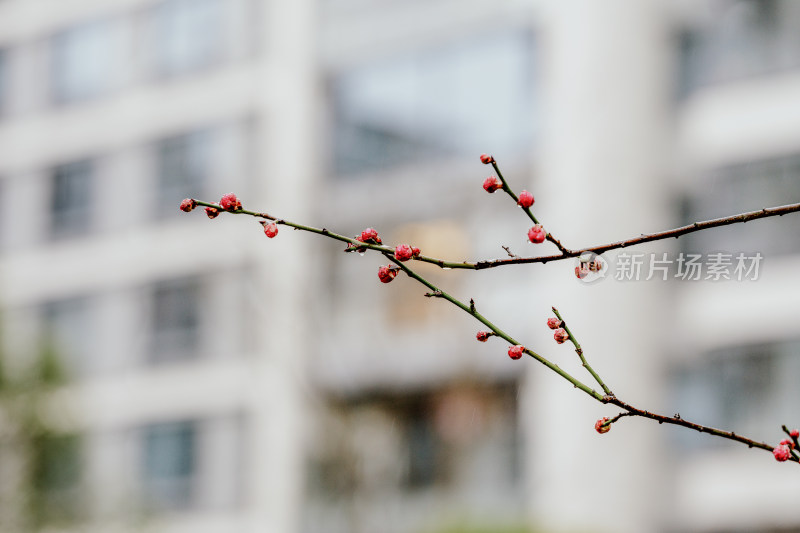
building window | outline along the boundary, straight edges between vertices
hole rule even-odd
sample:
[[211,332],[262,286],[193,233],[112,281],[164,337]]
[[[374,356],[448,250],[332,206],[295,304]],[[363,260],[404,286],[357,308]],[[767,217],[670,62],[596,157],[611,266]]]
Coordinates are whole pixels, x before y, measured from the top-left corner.
[[[800,394],[795,386],[800,376],[800,342],[780,342],[726,347],[705,354],[676,370],[673,380],[674,404],[678,412],[688,420],[751,436],[769,435],[785,421],[793,418],[792,406],[800,402]],[[679,428],[674,433],[678,443],[688,448],[696,448],[706,446],[722,446],[728,443],[719,439],[707,439]]]
[[315,498],[321,500],[336,500],[347,494],[356,496],[380,489],[397,497],[431,489],[463,495],[473,491],[479,492],[490,485],[500,494],[513,491],[517,481],[519,443],[517,438],[516,401],[516,386],[512,384],[471,385],[444,385],[434,393],[420,392],[375,396],[349,400],[333,409],[325,420],[325,437],[311,453],[310,489]]
[[70,103],[95,98],[104,94],[118,82],[125,60],[122,47],[124,40],[121,29],[118,25],[108,21],[93,21],[62,31],[54,36],[51,43],[52,53],[52,97],[56,103]]
[[149,357],[150,363],[161,363],[193,357],[199,346],[200,318],[200,288],[198,280],[176,280],[160,283],[155,286],[152,296],[152,335]]
[[58,370],[63,371],[66,377],[70,377],[83,374],[90,366],[91,349],[92,343],[89,299],[84,297],[77,297],[48,303],[44,306],[43,315],[45,342],[59,366]]
[[175,510],[189,508],[195,501],[195,483],[197,476],[198,430],[196,421],[181,421],[151,425],[143,429],[142,439],[143,457],[142,474],[143,478],[142,483],[143,495],[148,506],[157,510]]
[[158,182],[158,195],[159,215],[164,216],[175,215],[179,212],[176,207],[183,199],[189,197],[200,198],[204,197],[205,187],[208,178],[212,144],[212,132],[203,130],[187,133],[166,138],[157,143],[156,149]]
[[443,446],[435,431],[430,406],[418,405],[408,411],[406,423],[407,462],[406,473],[404,477],[404,485],[410,489],[420,489],[433,486],[437,481],[441,481],[444,469],[444,464],[442,458]]
[[84,234],[90,230],[92,220],[92,183],[94,168],[94,163],[90,160],[83,160],[62,165],[55,168],[52,174],[50,233],[54,238],[69,237]]
[[694,26],[683,31],[679,38],[679,95],[684,96],[703,86],[793,69],[800,67],[800,6],[794,0],[724,0],[712,3],[704,19],[696,22]]
[[[348,176],[362,172],[372,172],[434,157],[480,153],[490,138],[493,152],[507,154],[526,153],[530,150],[534,132],[534,88],[533,39],[528,31],[511,31],[505,34],[490,36],[413,52],[339,73],[332,79],[331,92],[333,111],[333,166],[337,175]],[[475,65],[492,65],[490,74]]]
[[154,37],[153,41],[154,64],[158,74],[164,76],[178,75],[197,70],[213,64],[221,59],[224,43],[223,3],[219,0],[167,0],[157,5],[153,12],[153,27]]
[[[754,161],[729,166],[715,170],[702,182],[703,186],[691,191],[681,207],[683,222],[687,224],[698,221],[800,201],[800,153],[795,155]],[[682,251],[702,253],[721,251],[728,253],[744,252],[749,253],[759,252],[765,256],[800,252],[800,240],[786,237],[800,234],[800,217],[779,217],[766,222],[717,228],[711,232],[699,232],[685,236],[679,240]]]

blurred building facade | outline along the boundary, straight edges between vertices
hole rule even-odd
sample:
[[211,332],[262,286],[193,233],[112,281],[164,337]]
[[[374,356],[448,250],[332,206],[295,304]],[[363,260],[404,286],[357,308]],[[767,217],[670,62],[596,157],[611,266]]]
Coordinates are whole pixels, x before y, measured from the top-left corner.
[[[7,450],[0,492],[6,527],[70,530],[343,532],[534,531],[789,533],[800,531],[797,475],[767,455],[638,420],[624,420],[599,438],[593,420],[610,414],[534,364],[509,361],[500,342],[476,343],[477,323],[401,277],[387,287],[376,281],[377,259],[342,253],[342,246],[283,228],[269,241],[251,219],[181,214],[176,207],[184,196],[212,200],[234,190],[247,207],[350,235],[372,225],[387,243],[411,242],[427,253],[453,260],[486,258],[539,253],[525,242],[526,219],[498,195],[488,196],[479,186],[487,174],[476,155],[493,152],[514,189],[533,190],[545,226],[573,248],[800,199],[800,10],[789,0],[498,2],[183,0],[0,0],[0,295],[7,380],[5,398],[23,398],[39,354],[52,350],[69,380],[43,393],[35,417],[50,429],[34,465]],[[640,250],[647,257],[669,258],[669,281],[608,279],[589,286],[578,282],[567,263],[469,273],[420,267],[420,273],[462,299],[473,298],[483,315],[578,376],[581,370],[567,346],[556,347],[543,321],[559,306],[597,368],[621,397],[639,406],[777,442],[781,423],[800,425],[795,287],[797,221],[788,217],[727,228]],[[763,254],[758,281],[676,279],[679,254]],[[11,415],[2,425],[9,451],[25,426]],[[27,486],[42,498],[34,521],[21,491]]]

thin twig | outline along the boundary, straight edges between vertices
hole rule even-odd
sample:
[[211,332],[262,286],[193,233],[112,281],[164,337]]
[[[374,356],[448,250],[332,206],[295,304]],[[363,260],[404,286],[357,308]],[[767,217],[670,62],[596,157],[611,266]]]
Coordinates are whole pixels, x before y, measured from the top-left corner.
[[[428,288],[436,295],[448,301],[469,314],[489,328],[496,336],[502,338],[512,345],[522,344],[490,321],[480,313],[472,306],[464,303],[437,287],[414,271],[406,264],[395,259],[393,255],[385,254],[387,258],[397,265],[410,277]],[[524,348],[526,353],[568,381],[576,388],[581,390],[598,401],[602,401],[603,396],[544,357],[530,349]]]
[[560,255],[505,259],[490,261],[481,261],[475,264],[477,269],[492,268],[514,264],[545,263],[579,256],[587,251],[600,254],[611,250],[630,247],[645,243],[679,237],[691,233],[707,229],[739,223],[745,223],[752,220],[783,215],[800,211],[800,203],[796,203],[749,212],[721,218],[698,222],[677,228],[656,233],[648,234],[622,241],[573,250],[568,250]]
[[[509,186],[502,174],[496,161],[493,159],[491,163],[496,173],[502,184],[502,189],[513,199],[515,203],[519,204],[519,199],[518,197]],[[546,235],[546,239],[556,245],[556,246],[563,255],[569,252],[569,250],[563,246],[559,240],[554,237],[548,232]],[[520,206],[532,222],[537,225],[541,224],[532,212],[530,207],[524,207]]]
[[[430,263],[445,269],[474,269],[478,270],[518,264],[544,263],[577,257],[586,252],[593,252],[597,254],[612,250],[670,238],[677,238],[683,235],[710,228],[746,222],[753,220],[783,215],[800,211],[800,203],[752,211],[722,218],[704,221],[661,232],[643,235],[631,239],[574,250],[567,250],[559,255],[532,257],[521,257],[473,262],[452,262],[433,257],[420,255],[413,260]],[[391,248],[383,245],[369,244],[330,231],[300,224],[277,218],[268,214],[241,209],[236,211],[225,211],[217,204],[196,200],[197,205],[215,208],[222,212],[248,215],[269,220],[301,230],[322,235],[363,248],[368,248],[384,253],[394,253]]]
[[[682,426],[703,433],[707,433],[719,437],[745,444],[750,448],[758,448],[771,452],[774,450],[774,446],[739,435],[734,432],[726,431],[688,421],[676,415],[672,417],[661,415],[637,408],[613,396],[608,396],[603,401],[610,404],[616,405],[632,415],[651,419],[656,421],[660,424],[664,423]],[[789,460],[800,463],[796,457],[790,457]]]
[[575,350],[581,361],[582,365],[593,377],[602,388],[606,395],[613,396],[613,394],[600,377],[588,363],[583,353],[583,350],[573,333],[569,328],[557,309],[552,306],[552,310],[561,323],[561,327],[564,328],[568,335],[570,340],[574,346]]

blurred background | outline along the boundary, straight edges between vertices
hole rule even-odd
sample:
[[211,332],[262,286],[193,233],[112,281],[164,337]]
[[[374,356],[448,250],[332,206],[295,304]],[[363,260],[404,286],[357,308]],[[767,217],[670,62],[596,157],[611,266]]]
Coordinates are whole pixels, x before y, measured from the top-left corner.
[[[800,476],[795,465],[777,464],[767,452],[638,419],[623,419],[602,437],[593,430],[594,420],[617,412],[590,399],[532,360],[510,361],[502,341],[475,342],[478,323],[401,275],[389,286],[377,282],[378,256],[343,254],[341,244],[284,228],[270,241],[251,218],[179,213],[185,196],[214,201],[233,190],[247,207],[351,236],[373,226],[387,243],[410,242],[427,254],[452,260],[496,258],[554,252],[525,242],[529,222],[505,196],[485,194],[480,153],[493,153],[514,190],[532,190],[539,220],[571,249],[626,238],[699,220],[800,201],[800,2],[788,0],[499,0],[491,2],[440,0],[0,0],[0,466],[0,531],[367,533],[799,533]],[[544,322],[558,306],[594,366],[618,396],[634,405],[778,443],[781,424],[800,427],[799,216],[790,215],[635,248],[645,259],[641,279],[580,283],[570,262],[465,272],[419,267],[420,273],[477,308],[507,332],[589,383],[569,345],[557,346]],[[679,253],[763,254],[756,281],[676,279]],[[668,276],[645,280],[650,257],[672,259]]]

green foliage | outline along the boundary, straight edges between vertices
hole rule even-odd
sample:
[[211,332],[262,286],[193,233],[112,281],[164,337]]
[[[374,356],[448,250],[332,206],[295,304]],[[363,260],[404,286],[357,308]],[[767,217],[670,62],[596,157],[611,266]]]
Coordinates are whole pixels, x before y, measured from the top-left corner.
[[2,455],[8,460],[18,461],[24,466],[22,477],[15,480],[14,498],[0,502],[0,529],[5,530],[9,527],[16,531],[37,531],[46,526],[71,524],[80,519],[84,508],[80,500],[80,488],[82,465],[82,440],[79,435],[60,433],[53,430],[42,416],[42,409],[51,391],[56,387],[66,384],[68,379],[55,344],[49,339],[44,340],[34,361],[25,371],[9,373],[8,354],[4,353],[0,338],[0,408],[3,412],[8,438],[0,442],[0,446],[12,453]]

